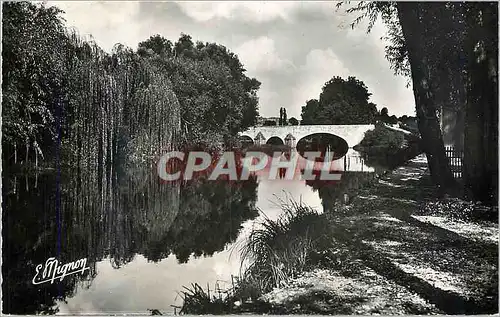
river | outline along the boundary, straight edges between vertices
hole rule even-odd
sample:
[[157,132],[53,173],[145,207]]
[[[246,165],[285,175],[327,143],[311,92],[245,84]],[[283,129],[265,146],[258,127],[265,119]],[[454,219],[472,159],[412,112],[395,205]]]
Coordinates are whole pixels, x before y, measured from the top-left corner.
[[[52,172],[31,176],[9,175],[4,178],[4,248],[3,263],[9,267],[4,278],[4,311],[32,313],[58,307],[61,314],[75,314],[148,313],[148,309],[158,309],[165,313],[174,313],[173,305],[180,306],[183,302],[178,293],[193,282],[212,289],[217,282],[221,288],[231,285],[231,275],[238,275],[240,268],[239,248],[251,230],[263,217],[278,218],[281,212],[279,202],[291,199],[311,206],[322,212],[333,208],[333,204],[346,193],[350,194],[358,186],[374,176],[374,169],[366,166],[356,151],[351,150],[338,162],[343,164],[341,181],[326,185],[320,183],[297,180],[268,180],[262,177],[233,183],[211,182],[168,186],[160,183],[151,171],[128,170],[104,180],[92,174],[58,173]],[[54,255],[65,263],[86,257],[92,270],[84,276],[68,276],[61,283],[34,285],[30,282],[35,273],[34,267]],[[29,302],[27,309],[20,307]]]

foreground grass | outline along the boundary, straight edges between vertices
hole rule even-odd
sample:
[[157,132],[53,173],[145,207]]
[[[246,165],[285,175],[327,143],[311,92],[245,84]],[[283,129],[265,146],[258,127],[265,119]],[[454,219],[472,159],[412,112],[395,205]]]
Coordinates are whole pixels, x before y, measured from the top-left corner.
[[250,234],[243,248],[243,257],[252,264],[234,284],[232,288],[224,293],[210,293],[196,286],[185,292],[182,313],[196,314],[257,313],[288,314],[292,313],[311,314],[429,314],[437,313],[456,314],[498,313],[498,227],[495,209],[451,198],[437,198],[425,166],[414,161],[407,166],[394,171],[369,188],[361,189],[352,203],[321,215],[311,208],[292,202],[283,203],[283,216],[275,221],[267,219]]
[[311,255],[319,250],[326,249],[330,246],[326,232],[328,227],[320,213],[313,209],[293,201],[281,203],[283,212],[277,220],[272,220],[266,217],[250,234],[241,249],[242,261],[251,263],[241,276],[234,279],[232,288],[221,292],[216,285],[216,291],[211,293],[208,285],[206,291],[196,283],[182,292],[184,303],[179,313],[194,314],[210,314],[239,313],[247,311],[261,311],[268,312],[272,310],[272,305],[267,305],[260,301],[260,297],[273,289],[286,286],[289,280],[314,266]]
[[242,250],[242,261],[248,260],[251,264],[241,279],[257,288],[260,294],[267,292],[276,287],[284,286],[288,278],[294,276],[308,268],[309,254],[324,245],[326,227],[317,211],[309,207],[291,201],[282,205],[283,214],[275,221],[267,218],[260,224],[260,228],[254,229],[250,234]]

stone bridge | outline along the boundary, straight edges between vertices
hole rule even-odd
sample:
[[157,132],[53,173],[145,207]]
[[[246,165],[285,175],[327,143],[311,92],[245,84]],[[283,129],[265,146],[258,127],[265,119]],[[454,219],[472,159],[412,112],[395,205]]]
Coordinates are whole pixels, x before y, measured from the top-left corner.
[[318,133],[326,133],[334,135],[343,139],[347,144],[350,149],[361,142],[366,131],[374,129],[375,125],[299,125],[295,126],[270,126],[254,127],[240,133],[241,137],[250,137],[255,144],[264,144],[272,138],[279,138],[283,143],[294,147],[303,138],[310,135]]

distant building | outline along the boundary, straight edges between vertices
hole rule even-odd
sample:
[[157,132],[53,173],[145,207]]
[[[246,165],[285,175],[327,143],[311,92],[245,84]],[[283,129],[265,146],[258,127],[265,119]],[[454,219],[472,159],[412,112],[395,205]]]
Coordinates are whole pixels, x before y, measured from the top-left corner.
[[258,116],[257,119],[256,126],[263,126],[266,121],[272,121],[276,123],[276,126],[280,125],[279,124],[279,117],[262,117]]
[[265,119],[268,121],[275,121],[278,126],[279,123],[279,119],[281,118],[277,117],[269,117]]
[[262,126],[264,122],[266,119],[266,118],[259,116],[258,116],[256,120],[256,126]]

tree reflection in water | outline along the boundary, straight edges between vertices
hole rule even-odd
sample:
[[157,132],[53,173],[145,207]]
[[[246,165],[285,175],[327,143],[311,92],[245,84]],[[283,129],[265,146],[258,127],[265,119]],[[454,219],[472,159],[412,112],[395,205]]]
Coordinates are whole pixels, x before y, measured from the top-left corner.
[[[20,314],[55,313],[55,299],[63,300],[73,296],[78,284],[89,285],[97,274],[95,266],[97,262],[109,257],[114,268],[119,268],[133,260],[136,254],[141,254],[151,261],[159,261],[174,253],[180,263],[187,262],[190,256],[211,256],[236,240],[241,224],[246,220],[256,217],[257,182],[255,176],[244,182],[216,182],[199,180],[195,182],[176,184],[163,184],[150,169],[129,169],[125,172],[108,173],[108,177],[100,178],[91,173],[77,175],[77,172],[63,174],[61,178],[60,207],[61,213],[61,253],[57,257],[56,177],[53,173],[29,176],[3,175],[3,278],[3,312]],[[64,263],[86,257],[91,270],[86,272],[85,276],[75,275],[65,277],[61,283],[33,285],[31,281],[35,273],[35,266],[54,256]]]
[[[377,174],[373,172],[343,172],[339,181],[306,180],[306,185],[312,187],[314,191],[317,191],[319,196],[322,201],[324,212],[328,212],[334,210],[337,205],[348,203],[359,188],[369,183],[375,179]],[[347,196],[348,200],[345,200]]]

